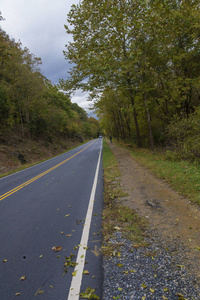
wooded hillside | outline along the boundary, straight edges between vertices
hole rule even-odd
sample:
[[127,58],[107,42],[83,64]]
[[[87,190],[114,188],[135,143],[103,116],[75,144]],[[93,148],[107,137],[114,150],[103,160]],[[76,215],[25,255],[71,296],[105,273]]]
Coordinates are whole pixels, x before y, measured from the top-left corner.
[[199,1],[195,0],[110,0],[83,0],[77,6],[73,6],[68,16],[67,33],[73,34],[73,41],[68,43],[65,53],[66,59],[70,60],[74,66],[71,71],[71,78],[64,84],[69,88],[82,88],[90,92],[92,98],[96,100],[95,105],[101,123],[107,134],[123,140],[135,142],[140,147],[150,147],[154,149],[155,145],[169,146],[172,151],[167,153],[175,158],[179,157],[193,159],[200,158],[200,44],[200,10]]
[[[49,80],[42,75],[40,71],[41,59],[34,56],[27,48],[23,48],[21,43],[9,38],[5,31],[0,28],[0,136],[2,141],[14,134],[22,137],[37,138],[51,142],[63,138],[67,139],[76,137],[80,138],[96,138],[98,133],[99,125],[96,119],[88,117],[86,111],[80,107],[76,103],[72,103],[69,96],[59,91],[59,86],[52,85]],[[3,20],[0,13],[1,22]]]

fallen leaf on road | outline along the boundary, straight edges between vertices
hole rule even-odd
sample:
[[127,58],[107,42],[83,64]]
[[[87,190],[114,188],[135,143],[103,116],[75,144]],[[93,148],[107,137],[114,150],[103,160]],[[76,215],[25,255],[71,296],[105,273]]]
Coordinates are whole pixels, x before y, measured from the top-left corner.
[[72,271],[72,276],[76,276],[77,272],[78,271],[74,271],[73,273]]
[[21,295],[21,293],[16,293],[15,296],[17,296]]
[[73,234],[69,234],[64,236],[69,237]]
[[62,246],[55,246],[51,248],[53,249],[51,250],[54,250],[56,252],[62,250]]
[[71,216],[70,215],[70,214],[66,214],[65,217]]
[[86,291],[81,293],[80,294],[81,299],[101,299],[95,294],[94,293],[95,291],[96,290],[89,287],[87,287]]
[[3,262],[7,262],[7,259],[4,259]]
[[85,275],[89,275],[89,271],[88,270],[84,270],[83,273]]
[[26,278],[26,276],[23,276],[19,279],[22,281],[24,281]]

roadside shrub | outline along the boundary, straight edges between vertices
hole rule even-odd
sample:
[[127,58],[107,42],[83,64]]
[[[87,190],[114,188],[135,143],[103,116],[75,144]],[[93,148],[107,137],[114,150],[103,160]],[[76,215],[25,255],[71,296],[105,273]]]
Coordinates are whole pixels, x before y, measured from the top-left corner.
[[168,127],[168,143],[170,150],[166,150],[166,157],[171,160],[182,159],[193,161],[200,161],[200,108],[195,113],[188,118],[181,119],[176,118],[172,121]]

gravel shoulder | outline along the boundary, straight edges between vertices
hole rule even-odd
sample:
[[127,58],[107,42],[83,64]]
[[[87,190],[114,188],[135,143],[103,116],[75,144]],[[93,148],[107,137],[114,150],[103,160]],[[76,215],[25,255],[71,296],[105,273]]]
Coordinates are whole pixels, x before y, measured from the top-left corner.
[[118,162],[119,169],[121,174],[121,187],[129,195],[119,200],[122,205],[126,205],[135,210],[139,216],[146,218],[149,224],[145,239],[148,245],[147,247],[134,248],[130,241],[124,238],[120,232],[116,233],[110,242],[113,243],[122,243],[120,254],[109,258],[104,258],[104,300],[115,299],[160,299],[169,300],[200,299],[200,220],[200,208],[173,190],[169,185],[162,181],[157,179],[146,169],[133,159],[128,149],[122,148],[114,144],[109,145]]

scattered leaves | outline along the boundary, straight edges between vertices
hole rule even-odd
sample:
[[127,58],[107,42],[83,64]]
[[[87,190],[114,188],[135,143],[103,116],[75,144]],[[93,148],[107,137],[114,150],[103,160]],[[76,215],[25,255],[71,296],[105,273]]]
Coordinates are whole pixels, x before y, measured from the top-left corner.
[[70,256],[66,257],[65,258],[65,264],[64,265],[65,271],[64,275],[68,270],[68,269],[71,265],[71,267],[75,267],[78,263],[77,263],[72,260],[72,259],[76,256],[71,253]]
[[83,299],[100,299],[95,293],[94,295],[95,289],[91,289],[90,287],[87,287],[86,291],[82,293],[80,293],[80,297]]
[[178,300],[188,300],[180,293],[178,293],[175,295],[179,297]]
[[56,246],[52,247],[52,250],[56,251],[54,252],[61,251],[62,250],[62,246]]

